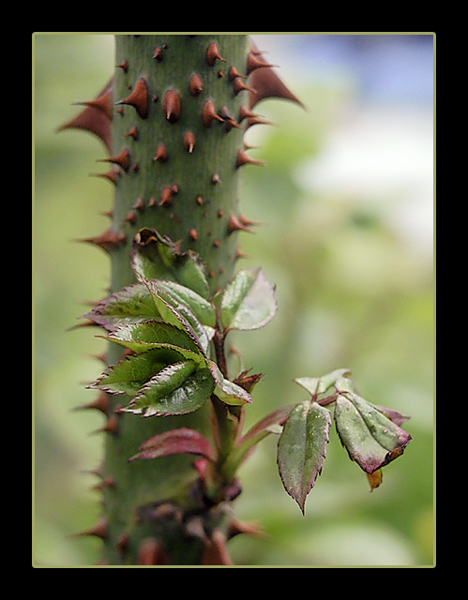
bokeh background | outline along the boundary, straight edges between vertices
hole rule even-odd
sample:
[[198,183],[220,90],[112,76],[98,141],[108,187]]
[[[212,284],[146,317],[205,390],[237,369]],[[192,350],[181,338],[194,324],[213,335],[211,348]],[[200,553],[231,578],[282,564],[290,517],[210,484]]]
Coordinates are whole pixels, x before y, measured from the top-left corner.
[[[265,540],[240,536],[229,543],[236,564],[261,565],[433,565],[433,83],[434,35],[420,35],[253,35],[269,62],[280,65],[280,76],[305,104],[308,110],[280,100],[264,101],[255,109],[278,126],[255,126],[248,131],[246,141],[260,147],[249,154],[267,161],[267,168],[245,167],[241,192],[241,209],[251,219],[262,222],[255,236],[241,235],[241,250],[251,257],[241,261],[242,267],[261,265],[278,290],[279,314],[265,330],[238,333],[234,343],[243,353],[245,365],[265,374],[247,414],[249,424],[281,405],[306,399],[294,378],[319,375],[339,367],[351,368],[362,396],[374,403],[390,406],[412,417],[404,426],[414,437],[404,456],[384,469],[383,486],[371,493],[365,476],[340,445],[333,429],[323,472],[307,501],[305,518],[283,489],[276,468],[276,439],[266,439],[240,471],[244,491],[235,504],[239,518],[260,522],[268,535]],[[42,566],[95,564],[100,544],[98,539],[68,537],[92,524],[100,514],[99,492],[91,488],[98,482],[91,471],[99,465],[102,449],[102,415],[93,411],[74,411],[75,407],[92,401],[94,394],[83,387],[100,373],[101,364],[92,356],[104,352],[104,343],[89,329],[68,330],[87,309],[86,302],[104,297],[110,263],[103,252],[72,240],[97,235],[108,225],[102,214],[113,206],[111,185],[88,174],[101,170],[94,160],[104,157],[103,144],[88,133],[54,130],[77,112],[71,102],[93,98],[113,72],[113,35],[40,35],[34,37],[35,80],[34,315],[35,366],[34,509],[33,563]]]

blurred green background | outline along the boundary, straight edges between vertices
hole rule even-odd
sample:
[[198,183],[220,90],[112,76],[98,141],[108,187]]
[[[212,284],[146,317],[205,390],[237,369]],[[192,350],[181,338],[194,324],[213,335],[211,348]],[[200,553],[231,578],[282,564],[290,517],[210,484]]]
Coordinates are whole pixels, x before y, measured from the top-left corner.
[[[279,406],[306,399],[294,378],[319,375],[339,367],[350,367],[362,397],[412,416],[405,426],[414,438],[404,456],[384,469],[384,484],[371,494],[365,475],[348,458],[333,429],[322,474],[307,501],[305,518],[283,489],[276,469],[276,439],[265,440],[240,471],[244,492],[235,502],[238,517],[259,522],[269,536],[265,540],[239,536],[229,543],[235,564],[262,565],[433,565],[433,400],[432,115],[432,36],[255,35],[256,42],[270,62],[281,65],[280,75],[306,105],[307,111],[285,101],[264,101],[255,109],[278,126],[255,126],[247,132],[246,141],[261,147],[249,153],[268,162],[266,168],[245,167],[241,192],[241,210],[251,219],[262,222],[255,235],[241,234],[241,250],[250,256],[239,263],[242,267],[261,265],[278,290],[279,314],[269,326],[257,332],[239,332],[233,342],[242,351],[245,364],[266,375],[255,391],[254,403],[247,411],[248,425]],[[70,103],[95,97],[113,73],[113,35],[34,35],[35,94],[34,301],[35,380],[34,503],[33,564],[42,566],[94,564],[98,557],[99,539],[66,537],[93,524],[100,512],[96,477],[90,472],[100,464],[103,436],[93,433],[104,424],[100,413],[73,410],[93,400],[95,394],[83,386],[100,374],[101,364],[92,356],[104,352],[104,344],[90,328],[67,331],[87,309],[86,301],[104,298],[109,281],[109,260],[103,252],[72,240],[97,235],[108,225],[103,213],[112,207],[112,189],[108,182],[88,175],[102,170],[94,161],[106,155],[100,141],[86,133],[54,130],[78,111]]]

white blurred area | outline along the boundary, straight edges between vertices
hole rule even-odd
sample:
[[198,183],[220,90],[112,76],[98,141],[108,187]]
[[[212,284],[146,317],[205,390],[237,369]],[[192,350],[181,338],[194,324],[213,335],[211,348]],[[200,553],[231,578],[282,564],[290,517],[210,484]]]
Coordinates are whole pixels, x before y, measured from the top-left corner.
[[433,146],[433,35],[311,35],[253,35],[257,47],[266,51],[264,58],[273,63],[281,61],[280,75],[292,89],[311,84],[324,84],[348,90],[353,100],[339,116],[325,137],[320,152],[304,160],[295,171],[296,183],[304,192],[314,196],[339,198],[341,202],[351,201],[370,206],[403,241],[410,251],[428,258],[432,257],[433,239],[433,191],[434,169]]

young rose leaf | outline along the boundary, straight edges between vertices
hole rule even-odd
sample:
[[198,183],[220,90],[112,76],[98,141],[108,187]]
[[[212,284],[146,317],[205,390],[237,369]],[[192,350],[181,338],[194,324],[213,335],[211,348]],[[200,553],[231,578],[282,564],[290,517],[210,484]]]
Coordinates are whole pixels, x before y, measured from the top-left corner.
[[180,354],[187,358],[194,354],[199,354],[199,348],[196,343],[185,331],[167,323],[160,321],[145,321],[138,323],[130,323],[119,326],[105,339],[107,339],[128,348],[134,352],[140,353],[159,348],[172,348],[180,352]]
[[88,388],[97,388],[112,393],[123,393],[131,395],[136,394],[146,381],[170,364],[181,360],[182,356],[179,352],[172,348],[159,348],[139,355],[126,357],[120,361],[115,365],[108,367],[95,383],[91,384]]
[[[193,311],[191,306],[181,299],[180,294],[174,294],[169,285],[170,282],[164,281],[153,280],[146,282],[161,317],[164,321],[176,327],[185,331],[194,339],[198,342],[203,352],[207,351],[214,329],[208,325],[203,325]],[[206,306],[202,309],[199,304],[195,309],[198,314],[203,313]]]
[[203,326],[215,327],[216,323],[216,316],[212,305],[204,298],[189,288],[176,282],[162,280],[157,282],[159,288],[167,297],[171,299],[174,306],[179,305],[183,305],[187,306]]
[[212,376],[208,368],[199,368],[196,362],[189,360],[184,360],[166,367],[159,372],[146,383],[123,411],[142,415],[146,417],[164,415],[178,415],[192,412],[201,407],[212,392],[215,384]]
[[317,477],[321,472],[326,452],[326,445],[329,439],[329,428],[331,424],[330,412],[315,402],[305,401],[295,406],[290,413],[279,439],[277,460],[280,476],[286,491],[298,504],[301,510],[305,515],[305,502],[308,494],[314,485]]
[[217,459],[210,443],[202,434],[195,430],[187,428],[180,428],[158,434],[144,442],[139,448],[139,452],[128,460],[131,461],[138,459],[152,459],[170,455],[183,453],[199,455],[213,462]]
[[139,281],[155,279],[169,279],[177,282],[191,289],[204,298],[208,298],[209,290],[204,264],[196,253],[192,251],[181,253],[176,246],[169,238],[161,236],[155,229],[142,228],[135,237],[131,254],[132,266]]
[[320,394],[325,392],[334,385],[337,380],[343,377],[349,377],[351,370],[343,368],[345,369],[339,369],[320,377],[310,378],[311,377],[297,378],[294,381],[309,392],[314,399]]
[[239,271],[227,286],[221,299],[221,321],[223,326],[230,329],[251,330],[260,328],[267,324],[275,315],[277,311],[277,305],[273,285],[268,281],[260,268]]
[[225,404],[237,406],[252,402],[252,399],[249,393],[243,388],[225,378],[224,377],[216,364],[212,361],[208,361],[208,366],[215,382],[215,388],[213,393]]
[[141,283],[137,283],[126,287],[98,303],[92,310],[83,316],[83,318],[88,318],[108,331],[111,331],[119,324],[127,322],[136,322],[150,318],[159,318],[159,313],[152,297],[149,291],[145,285]]
[[335,403],[335,422],[340,439],[351,459],[357,463],[366,473],[371,474],[387,464],[402,454],[406,446],[411,441],[411,436],[371,404],[356,394],[351,392],[339,393]]

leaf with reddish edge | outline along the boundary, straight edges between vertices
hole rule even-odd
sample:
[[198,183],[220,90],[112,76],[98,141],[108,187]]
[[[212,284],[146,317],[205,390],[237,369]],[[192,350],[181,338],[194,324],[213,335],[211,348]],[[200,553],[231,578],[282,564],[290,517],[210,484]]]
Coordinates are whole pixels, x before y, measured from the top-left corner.
[[88,318],[108,331],[113,331],[118,323],[119,326],[126,323],[139,322],[151,318],[156,319],[160,318],[159,312],[149,291],[145,285],[141,283],[137,283],[123,288],[101,301],[90,311],[80,318]]
[[225,289],[221,299],[220,313],[222,325],[227,329],[252,330],[260,328],[270,322],[277,312],[277,303],[275,297],[275,287],[268,281],[260,268],[239,271]]
[[135,414],[141,414],[145,417],[184,414],[194,411],[201,407],[211,394],[215,384],[212,376],[208,368],[199,368],[196,362],[189,360],[185,360],[172,364],[163,369],[148,381],[138,392],[127,407],[120,409],[124,412],[131,412]]
[[175,454],[194,454],[205,458],[212,462],[216,461],[216,455],[208,440],[202,434],[195,430],[187,428],[181,428],[173,430],[167,431],[152,437],[139,446],[139,452],[128,460],[131,461],[138,459],[152,459]]
[[334,415],[336,426],[341,442],[346,449],[351,459],[356,462],[366,473],[371,474],[395,459],[402,454],[406,446],[411,441],[411,436],[371,404],[353,392],[343,392],[338,395],[335,404],[335,411]]
[[303,514],[305,514],[305,502],[308,494],[315,484],[316,478],[321,472],[326,452],[326,445],[329,440],[329,428],[331,424],[330,412],[315,402],[306,401],[296,405],[291,412],[285,424],[278,442],[278,453],[277,460],[280,476],[285,489],[290,496],[297,502]]

